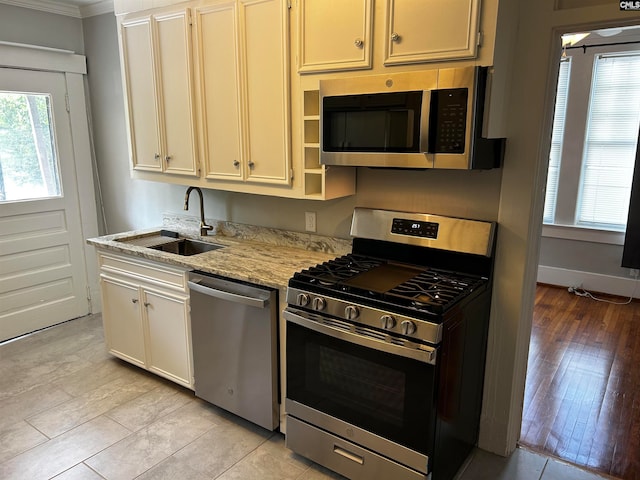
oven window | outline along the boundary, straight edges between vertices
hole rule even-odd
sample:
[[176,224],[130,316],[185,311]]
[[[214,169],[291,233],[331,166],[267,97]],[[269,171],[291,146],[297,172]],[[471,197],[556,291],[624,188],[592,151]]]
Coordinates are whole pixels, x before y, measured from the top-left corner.
[[313,331],[290,321],[287,325],[287,394],[288,398],[425,454],[430,452],[433,425],[435,418],[435,403],[434,399],[436,368],[421,362],[365,347]]
[[401,427],[403,423],[402,413],[404,408],[406,386],[405,381],[406,377],[405,373],[328,347],[315,344],[308,344],[306,350],[307,384],[311,392],[321,397],[327,390],[335,393],[335,401],[343,404],[348,404],[370,416],[379,416],[381,420],[397,427]]

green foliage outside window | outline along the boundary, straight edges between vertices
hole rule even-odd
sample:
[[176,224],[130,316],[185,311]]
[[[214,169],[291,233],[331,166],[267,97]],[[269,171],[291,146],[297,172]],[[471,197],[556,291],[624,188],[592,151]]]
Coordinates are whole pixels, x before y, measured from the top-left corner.
[[55,154],[49,96],[45,95],[0,92],[0,201],[8,201],[58,196],[60,192],[57,163]]

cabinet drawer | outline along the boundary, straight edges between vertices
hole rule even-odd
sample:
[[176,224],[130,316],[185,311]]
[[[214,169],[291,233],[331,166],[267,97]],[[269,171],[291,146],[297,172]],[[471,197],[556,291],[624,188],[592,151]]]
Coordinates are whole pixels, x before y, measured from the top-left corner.
[[120,275],[153,285],[169,288],[183,292],[187,292],[186,273],[187,269],[176,268],[150,261],[136,258],[136,257],[99,252],[99,263],[102,271]]

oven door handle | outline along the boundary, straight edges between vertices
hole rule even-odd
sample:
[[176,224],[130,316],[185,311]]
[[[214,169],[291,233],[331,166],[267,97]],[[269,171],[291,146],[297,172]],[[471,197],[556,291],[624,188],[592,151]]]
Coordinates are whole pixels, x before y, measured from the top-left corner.
[[364,335],[341,329],[306,318],[299,313],[291,310],[288,308],[284,310],[285,320],[326,335],[365,347],[416,360],[432,365],[436,365],[436,359],[437,349],[425,345],[421,345],[417,348],[410,348],[380,340],[375,338],[371,338]]

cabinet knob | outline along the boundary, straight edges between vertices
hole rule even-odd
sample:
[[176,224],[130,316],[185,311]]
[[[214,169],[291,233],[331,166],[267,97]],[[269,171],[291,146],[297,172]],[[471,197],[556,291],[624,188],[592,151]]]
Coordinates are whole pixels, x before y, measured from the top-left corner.
[[239,168],[240,162],[238,160],[234,160],[233,162],[233,166],[237,168],[238,166]]
[[168,162],[172,159],[172,157],[168,155],[165,157],[165,161]]
[[144,302],[144,306],[147,307],[148,307],[152,304],[148,302]]
[[398,33],[394,32],[391,35],[391,40],[394,42],[399,42],[401,40],[401,36]]
[[354,45],[358,48],[362,48],[364,43],[362,39],[358,38],[356,40],[355,38]]
[[255,164],[253,161],[249,161],[248,164],[249,168],[254,168]]
[[132,303],[136,304],[137,302],[138,304],[138,299],[133,298],[131,299]]
[[160,154],[158,153],[157,152],[154,156],[155,160],[159,160],[160,158]]

